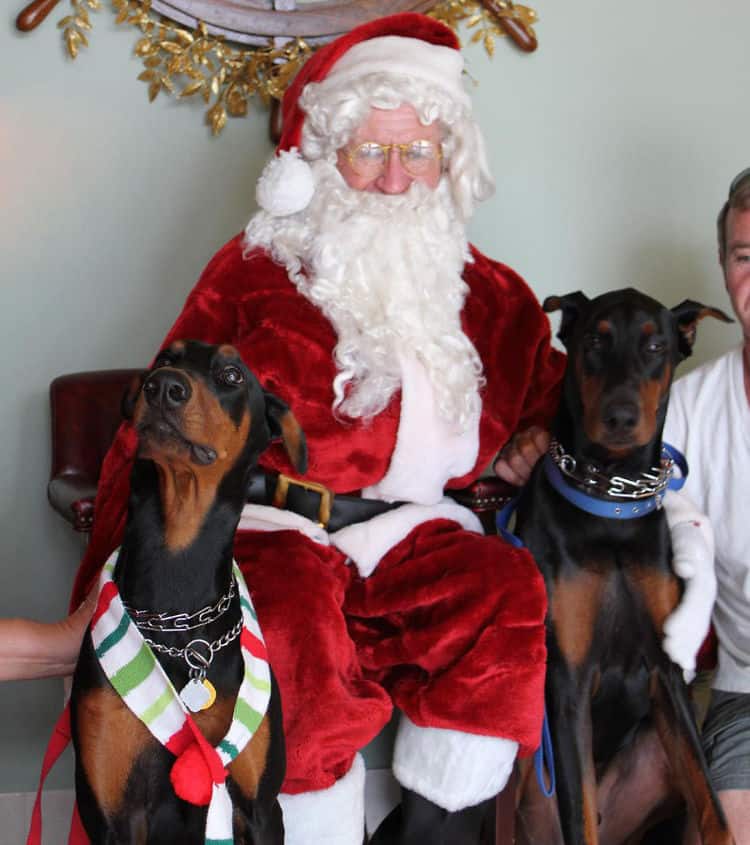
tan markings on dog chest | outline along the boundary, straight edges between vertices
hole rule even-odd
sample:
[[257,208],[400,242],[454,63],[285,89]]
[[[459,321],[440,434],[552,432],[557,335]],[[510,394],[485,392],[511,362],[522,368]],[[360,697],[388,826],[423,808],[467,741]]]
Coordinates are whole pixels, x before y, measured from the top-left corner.
[[[258,727],[251,740],[229,766],[230,775],[247,799],[255,799],[260,780],[265,769],[271,737],[270,719],[266,715]],[[205,738],[214,745],[218,744],[229,729],[233,713],[235,697],[219,698],[212,707],[193,716]]]
[[677,579],[670,573],[660,572],[647,567],[634,566],[629,569],[627,577],[634,589],[641,597],[656,630],[660,635],[663,629],[663,623],[679,602],[680,593]]
[[550,601],[550,616],[561,653],[570,666],[578,666],[582,664],[589,652],[604,587],[604,579],[599,573],[581,570],[573,578],[561,578],[556,582]]
[[261,722],[251,740],[232,763],[229,768],[231,776],[245,797],[252,800],[256,797],[260,781],[266,767],[271,738],[271,723],[267,714]]
[[155,742],[145,725],[131,712],[114,690],[107,687],[92,690],[81,695],[77,701],[76,714],[76,725],[79,739],[81,763],[98,802],[107,813],[114,813],[119,809],[131,770],[135,762],[144,750]]

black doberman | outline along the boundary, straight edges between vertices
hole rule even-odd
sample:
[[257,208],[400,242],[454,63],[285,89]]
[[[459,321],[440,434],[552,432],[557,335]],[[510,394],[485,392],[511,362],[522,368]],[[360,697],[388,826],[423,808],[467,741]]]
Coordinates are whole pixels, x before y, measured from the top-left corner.
[[[525,782],[518,814],[519,842],[574,845],[642,841],[637,837],[654,821],[652,816],[614,824],[597,805],[597,783],[615,758],[628,761],[620,770],[614,792],[626,817],[638,802],[627,797],[641,791],[647,806],[652,768],[661,766],[696,822],[704,843],[727,845],[733,841],[710,783],[683,675],[661,648],[663,623],[680,601],[683,585],[672,569],[670,533],[660,504],[671,466],[662,453],[662,431],[675,366],[691,353],[698,321],[709,315],[731,323],[723,312],[688,300],[671,310],[631,288],[589,299],[579,292],[544,300],[544,311],[563,310],[558,336],[568,351],[568,362],[549,454],[537,465],[519,507],[517,529],[543,574],[548,592],[546,705],[552,735],[557,779],[557,803],[542,798],[531,777]],[[643,769],[636,763],[659,749]]]
[[[248,474],[272,438],[281,437],[296,469],[306,471],[305,437],[284,402],[264,391],[234,348],[180,340],[164,350],[122,403],[125,415],[132,418],[138,437],[138,453],[132,470],[128,517],[113,576],[124,605],[152,647],[175,690],[183,690],[191,679],[190,668],[207,671],[205,690],[215,689],[215,702],[202,701],[191,708],[207,705],[191,715],[211,745],[220,743],[230,725],[244,670],[239,634],[241,615],[239,589],[233,585],[233,539],[245,498]],[[76,766],[76,795],[81,819],[92,843],[118,843],[204,845],[207,808],[178,798],[169,777],[176,759],[129,709],[103,673],[89,631],[85,637],[74,679],[71,704]],[[227,788],[232,801],[234,841],[243,845],[275,845],[284,841],[283,825],[277,796],[286,769],[279,694],[271,673],[271,692],[267,712],[245,747],[228,767]]]

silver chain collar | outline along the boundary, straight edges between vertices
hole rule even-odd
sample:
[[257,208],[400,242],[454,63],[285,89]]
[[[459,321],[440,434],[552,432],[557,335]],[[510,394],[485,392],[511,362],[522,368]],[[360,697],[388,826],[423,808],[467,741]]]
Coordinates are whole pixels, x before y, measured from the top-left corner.
[[565,453],[562,446],[554,439],[550,442],[548,450],[549,455],[563,474],[584,488],[587,493],[603,495],[617,499],[638,500],[661,494],[665,491],[672,476],[675,462],[666,452],[661,458],[660,466],[641,473],[636,479],[623,476],[608,476],[595,464],[588,462],[579,464],[573,456]]
[[228,592],[215,603],[191,614],[185,613],[179,613],[170,615],[146,610],[136,610],[125,604],[125,609],[138,628],[151,631],[171,632],[192,630],[209,624],[218,619],[227,611],[235,594],[235,580],[232,576]]
[[241,633],[243,626],[243,621],[241,617],[234,627],[218,638],[210,643],[206,639],[197,638],[192,640],[182,648],[167,646],[144,637],[144,641],[155,651],[176,658],[183,658],[190,669],[189,673],[190,679],[196,679],[202,682],[206,676],[215,654],[236,639]]

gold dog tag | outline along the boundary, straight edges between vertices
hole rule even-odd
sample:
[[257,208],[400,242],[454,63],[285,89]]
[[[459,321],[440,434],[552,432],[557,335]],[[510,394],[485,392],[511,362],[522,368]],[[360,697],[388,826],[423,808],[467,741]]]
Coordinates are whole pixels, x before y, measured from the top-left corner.
[[179,694],[181,699],[187,708],[193,713],[208,709],[212,706],[216,699],[216,691],[212,683],[205,679],[201,681],[197,679],[191,679],[183,688]]

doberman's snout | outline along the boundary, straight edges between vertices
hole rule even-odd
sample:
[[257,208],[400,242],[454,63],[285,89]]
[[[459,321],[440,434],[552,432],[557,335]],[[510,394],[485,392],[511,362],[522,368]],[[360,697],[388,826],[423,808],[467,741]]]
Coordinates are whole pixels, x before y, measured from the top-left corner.
[[602,421],[608,432],[611,434],[632,432],[637,427],[640,417],[640,412],[638,404],[631,400],[625,400],[621,399],[611,401],[605,404],[602,410]]
[[143,392],[147,402],[153,407],[159,407],[167,409],[177,409],[188,402],[192,394],[192,389],[187,379],[178,371],[162,369],[154,372],[144,381]]

